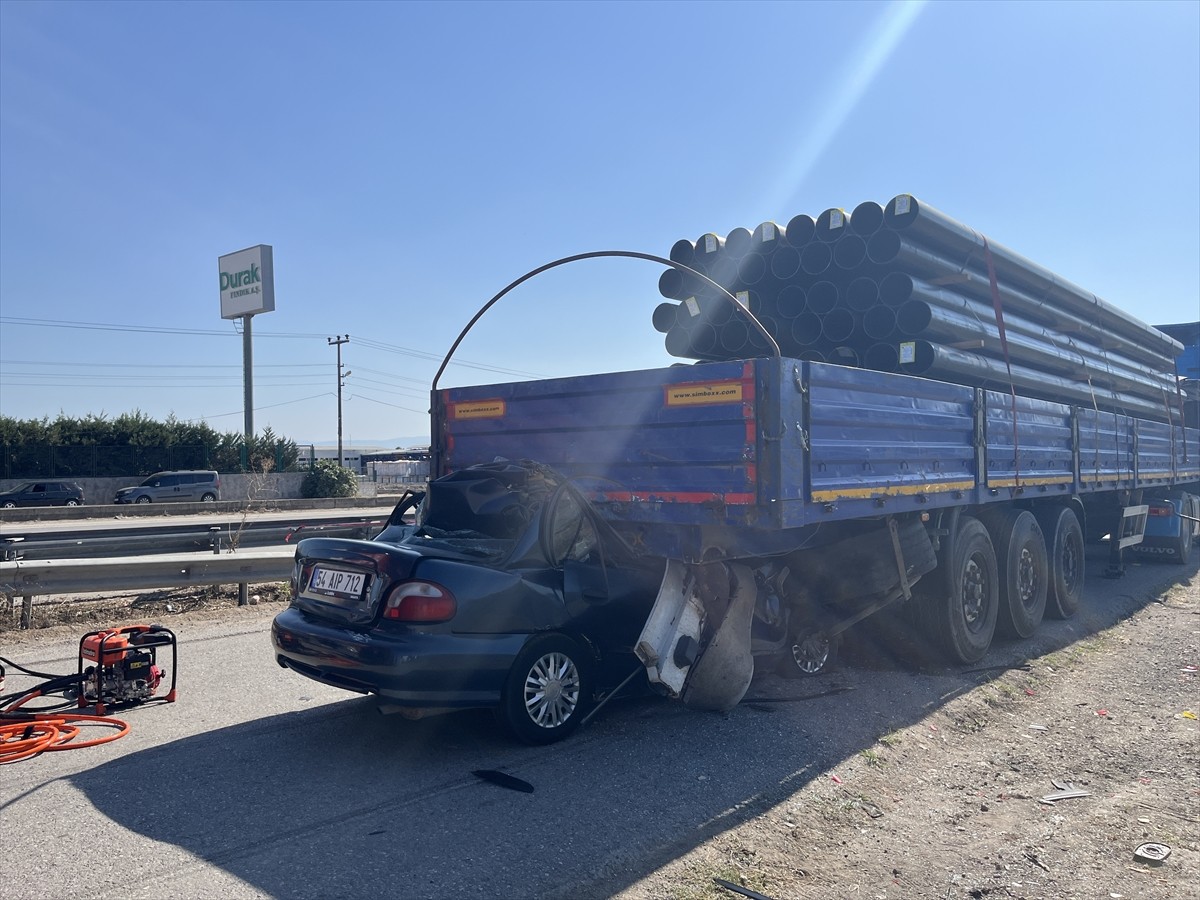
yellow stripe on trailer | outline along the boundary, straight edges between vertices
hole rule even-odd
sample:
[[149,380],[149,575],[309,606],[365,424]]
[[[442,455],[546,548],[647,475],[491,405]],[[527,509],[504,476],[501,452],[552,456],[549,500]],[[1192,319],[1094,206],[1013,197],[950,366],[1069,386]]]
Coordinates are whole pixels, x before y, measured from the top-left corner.
[[933,483],[914,485],[903,485],[892,487],[855,488],[814,491],[811,498],[815,502],[825,502],[841,499],[868,499],[876,497],[906,496],[968,490],[972,489],[976,486],[973,480]]

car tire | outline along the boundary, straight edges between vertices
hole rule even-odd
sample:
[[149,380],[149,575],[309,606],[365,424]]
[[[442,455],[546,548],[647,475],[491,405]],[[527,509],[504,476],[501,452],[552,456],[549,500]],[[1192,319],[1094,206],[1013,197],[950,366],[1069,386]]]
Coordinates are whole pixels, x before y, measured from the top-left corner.
[[11,509],[16,508],[16,503],[12,501],[5,501],[3,504],[3,508],[7,509]]
[[201,500],[202,502],[207,503],[216,502],[216,495],[210,492],[202,495]]
[[500,708],[500,718],[510,732],[521,742],[534,745],[549,744],[563,739],[575,730],[590,707],[593,691],[592,662],[580,644],[563,634],[548,633],[533,636],[521,651],[507,677]]
[[137,504],[147,504],[151,502],[150,497],[145,495],[140,495],[142,496],[138,496],[134,502]]
[[71,507],[76,507],[80,505],[79,501],[72,499],[68,499],[65,504],[66,506]]

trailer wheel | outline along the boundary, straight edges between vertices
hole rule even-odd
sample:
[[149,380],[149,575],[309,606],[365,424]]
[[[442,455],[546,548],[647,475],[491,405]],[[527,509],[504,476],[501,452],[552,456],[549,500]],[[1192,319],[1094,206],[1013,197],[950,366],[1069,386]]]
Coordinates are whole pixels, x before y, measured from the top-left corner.
[[1001,600],[997,621],[997,629],[1005,637],[1029,638],[1041,622],[1046,609],[1048,588],[1048,552],[1042,530],[1033,514],[1022,509],[1004,508],[981,517],[992,539],[998,561],[998,583]]
[[921,626],[936,642],[945,656],[953,663],[975,663],[987,653],[995,630],[999,603],[998,577],[996,555],[987,530],[978,519],[966,515],[959,517],[954,535],[945,543],[939,557],[939,568],[922,579],[915,588],[915,611]]
[[1036,516],[1046,538],[1049,555],[1049,575],[1046,614],[1055,618],[1068,619],[1077,612],[1081,604],[1084,585],[1085,563],[1085,551],[1083,531],[1076,515],[1070,508],[1063,506],[1053,506],[1039,511]]

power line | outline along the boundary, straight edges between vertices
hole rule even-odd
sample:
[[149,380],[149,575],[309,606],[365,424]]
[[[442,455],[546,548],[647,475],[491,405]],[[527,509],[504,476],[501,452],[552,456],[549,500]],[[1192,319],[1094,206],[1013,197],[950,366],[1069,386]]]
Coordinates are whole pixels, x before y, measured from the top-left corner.
[[[322,393],[279,403],[256,407],[253,408],[255,412],[293,404],[332,395],[332,392],[327,391]],[[240,409],[232,412],[210,415],[204,415],[187,419],[179,420],[185,422],[205,421],[212,419],[244,414],[244,409]]]
[[379,400],[373,398],[360,393],[352,394],[349,400],[360,399],[394,408],[421,414],[423,415],[428,413],[428,410],[419,410],[394,404]]
[[[78,363],[55,361],[15,360],[0,359],[0,364],[17,365],[54,366],[92,368],[98,367],[147,369],[155,368],[236,369],[240,371],[242,367],[238,365],[226,364],[166,364],[82,362]],[[255,368],[318,368],[325,369],[323,364],[262,364],[256,363]]]
[[[0,316],[0,324],[40,327],[111,331],[130,333],[173,334],[192,336],[216,336],[221,337],[240,336],[239,332],[210,329],[187,329],[105,323],[76,322]],[[366,339],[356,340],[361,346],[409,356],[426,361],[441,362],[443,355],[406,347]],[[544,377],[540,374],[485,364],[464,359],[453,359],[450,364],[462,367],[510,375],[533,378]],[[296,339],[316,339],[327,336],[319,333],[268,332],[255,333],[257,337]]]

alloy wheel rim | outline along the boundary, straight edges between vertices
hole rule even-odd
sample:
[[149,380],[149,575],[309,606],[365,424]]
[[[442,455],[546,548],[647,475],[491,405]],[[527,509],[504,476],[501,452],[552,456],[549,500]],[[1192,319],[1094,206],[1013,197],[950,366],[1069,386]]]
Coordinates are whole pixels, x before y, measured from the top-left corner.
[[533,723],[542,728],[552,728],[562,726],[573,715],[579,704],[580,694],[580,676],[577,666],[569,656],[559,651],[543,655],[531,667],[525,678],[524,689],[524,700],[526,712]]
[[810,635],[803,640],[793,645],[791,650],[794,661],[800,670],[808,674],[813,674],[821,670],[828,661],[830,650],[830,640],[817,635]]

